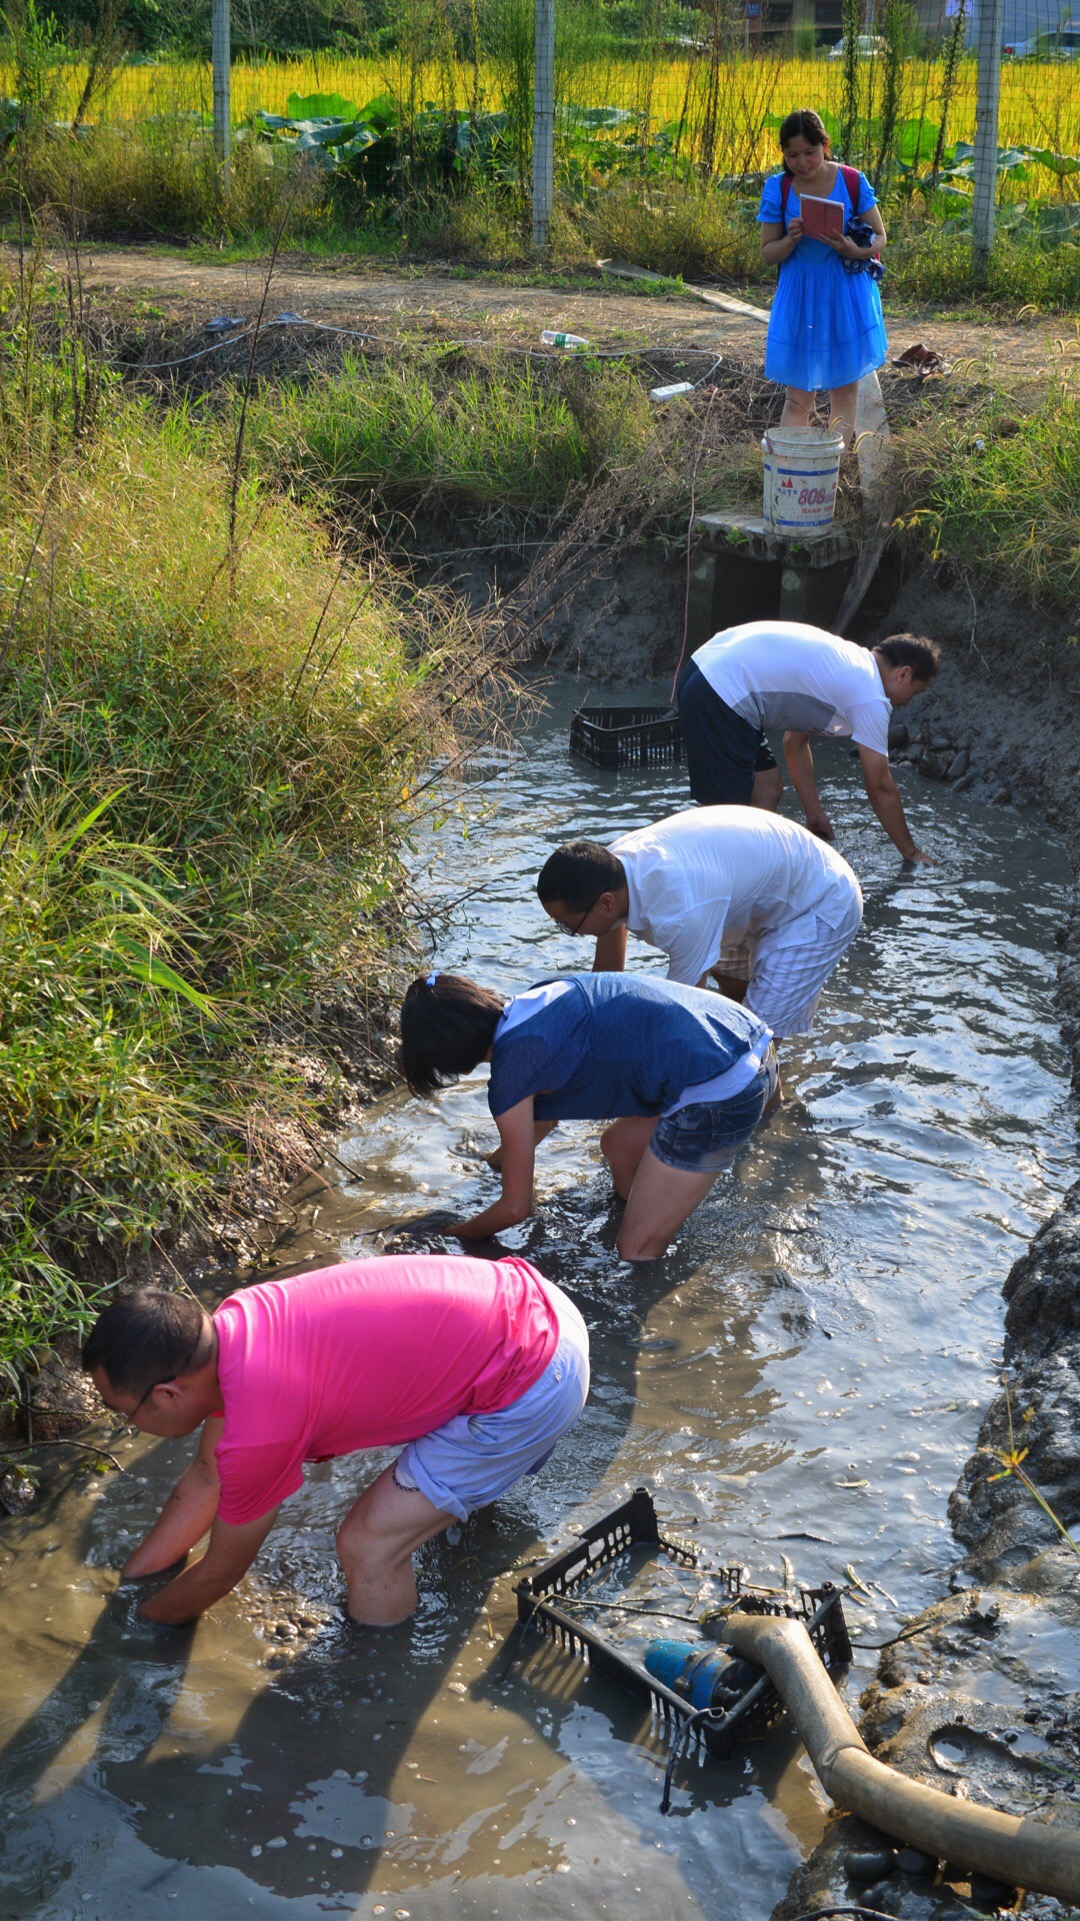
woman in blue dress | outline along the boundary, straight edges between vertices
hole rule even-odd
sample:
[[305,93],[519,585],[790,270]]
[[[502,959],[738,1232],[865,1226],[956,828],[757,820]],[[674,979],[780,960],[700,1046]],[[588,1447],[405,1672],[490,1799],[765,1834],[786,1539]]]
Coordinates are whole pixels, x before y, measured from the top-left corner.
[[[876,277],[844,264],[873,260],[887,240],[872,186],[865,176],[830,159],[828,132],[816,112],[803,109],[790,113],[779,128],[784,170],[766,181],[757,217],[761,227],[761,251],[764,261],[779,266],[779,283],[770,314],[765,357],[765,375],[788,389],[781,426],[806,429],[811,424],[817,391],[829,390],[831,428],[842,433],[848,447],[854,438],[858,380],[884,362],[888,350]],[[801,193],[841,203],[846,223],[854,216],[874,233],[872,245],[860,245],[846,233],[835,239],[815,239],[804,233],[799,204]]]

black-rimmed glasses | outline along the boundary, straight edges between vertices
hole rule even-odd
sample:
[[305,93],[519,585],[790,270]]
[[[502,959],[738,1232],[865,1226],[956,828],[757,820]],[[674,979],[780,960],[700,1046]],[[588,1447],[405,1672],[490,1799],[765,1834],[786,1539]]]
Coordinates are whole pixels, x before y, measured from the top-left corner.
[[572,937],[580,933],[585,921],[593,911],[601,896],[599,895],[594,898],[576,921],[572,927],[561,921],[557,923],[563,931]]

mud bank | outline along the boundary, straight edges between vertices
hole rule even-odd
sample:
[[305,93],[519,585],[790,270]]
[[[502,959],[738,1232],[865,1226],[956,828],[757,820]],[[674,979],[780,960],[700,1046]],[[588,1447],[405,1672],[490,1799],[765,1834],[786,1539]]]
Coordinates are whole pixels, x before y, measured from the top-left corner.
[[[1017,1814],[1080,1825],[1080,1563],[1028,1492],[1011,1476],[1000,1477],[1003,1453],[1026,1450],[1023,1468],[1073,1533],[1080,1518],[1080,1184],[1076,1185],[1008,1274],[1005,1355],[1008,1384],[986,1410],[977,1443],[949,1502],[949,1520],[963,1552],[951,1581],[956,1591],[907,1626],[908,1639],[883,1652],[875,1680],[861,1696],[863,1737],[877,1757],[916,1779]],[[1004,598],[976,600],[968,586],[924,569],[912,577],[871,640],[898,628],[927,632],[942,642],[945,656],[938,684],[912,715],[916,772],[941,779],[963,754],[967,766],[954,778],[990,802],[1034,799],[1065,838],[1074,877],[1080,875],[1080,652],[1064,626]],[[907,1921],[957,1921],[975,1905],[995,1912],[1013,1893],[965,1874],[970,1864],[941,1864],[894,1854],[885,1838],[849,1815],[836,1815],[772,1918],[786,1921],[831,1904],[860,1904]],[[1074,884],[1071,908],[1060,932],[1059,1013],[1071,1056],[1074,1090],[1080,1087],[1080,906]],[[1050,1918],[1069,1912],[1054,1900],[1029,1894],[1022,1913]]]

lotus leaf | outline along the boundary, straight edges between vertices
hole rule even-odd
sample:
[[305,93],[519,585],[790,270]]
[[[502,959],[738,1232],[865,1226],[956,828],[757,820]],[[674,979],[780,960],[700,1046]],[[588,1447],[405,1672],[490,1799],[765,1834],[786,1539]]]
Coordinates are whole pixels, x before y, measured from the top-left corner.
[[295,121],[334,120],[353,122],[362,117],[355,105],[336,93],[319,93],[303,96],[294,93],[289,95],[286,104],[289,118]]

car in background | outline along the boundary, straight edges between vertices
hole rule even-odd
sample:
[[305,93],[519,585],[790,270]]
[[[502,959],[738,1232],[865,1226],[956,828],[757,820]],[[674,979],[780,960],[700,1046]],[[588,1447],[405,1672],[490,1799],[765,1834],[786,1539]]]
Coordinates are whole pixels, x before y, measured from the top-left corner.
[[1080,27],[1069,24],[1054,30],[1041,32],[1015,43],[1003,46],[1004,55],[1015,60],[1045,60],[1051,62],[1069,62],[1080,59]]
[[[869,34],[861,34],[856,37],[857,58],[881,58],[886,53],[886,41],[880,36]],[[845,50],[844,42],[842,38],[834,44],[827,57],[831,60],[843,59]]]

